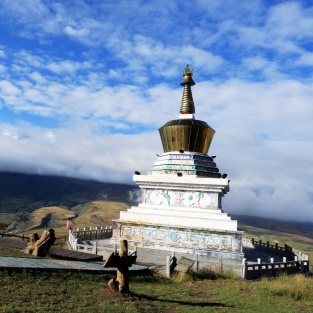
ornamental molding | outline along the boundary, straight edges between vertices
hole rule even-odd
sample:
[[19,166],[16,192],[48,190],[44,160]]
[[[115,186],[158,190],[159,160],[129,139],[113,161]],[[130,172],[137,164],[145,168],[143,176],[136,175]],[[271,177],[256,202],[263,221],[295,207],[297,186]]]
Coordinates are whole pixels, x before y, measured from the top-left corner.
[[167,183],[157,182],[159,183],[153,182],[143,182],[141,183],[137,182],[140,188],[145,189],[151,188],[152,189],[165,189],[182,190],[186,191],[190,190],[201,191],[211,192],[218,193],[222,193],[226,194],[228,191],[226,187],[215,185],[194,184],[182,183]]

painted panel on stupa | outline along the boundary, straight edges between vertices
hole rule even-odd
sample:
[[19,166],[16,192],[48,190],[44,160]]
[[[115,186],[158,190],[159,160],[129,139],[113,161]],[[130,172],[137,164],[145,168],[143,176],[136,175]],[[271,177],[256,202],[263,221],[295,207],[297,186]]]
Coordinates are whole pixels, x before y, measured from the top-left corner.
[[164,189],[147,189],[145,192],[145,198],[144,200],[146,204],[159,205],[169,206],[186,207],[198,208],[207,209],[213,209],[217,207],[215,204],[215,193],[210,193],[195,191],[170,190]]
[[121,236],[130,237],[134,240],[154,240],[161,241],[168,244],[175,243],[175,244],[179,243],[190,246],[194,246],[212,248],[223,250],[232,250],[232,237],[227,235],[211,234],[188,232],[179,231],[179,230],[156,229],[147,227],[131,226],[122,226],[121,232]]

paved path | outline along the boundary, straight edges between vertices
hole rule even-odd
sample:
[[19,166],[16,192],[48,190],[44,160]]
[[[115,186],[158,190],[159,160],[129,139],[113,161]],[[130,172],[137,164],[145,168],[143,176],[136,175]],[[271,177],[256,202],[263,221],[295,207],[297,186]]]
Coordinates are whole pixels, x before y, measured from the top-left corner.
[[[0,268],[19,268],[60,269],[85,270],[109,272],[117,270],[114,268],[102,268],[104,261],[84,261],[48,259],[5,257],[0,257]],[[171,252],[140,248],[137,248],[137,263],[130,268],[131,271],[140,271],[148,269],[152,269],[165,272],[167,256],[171,256]],[[199,268],[220,268],[233,270],[237,275],[241,276],[242,264],[241,260],[234,260],[221,258],[198,256]],[[263,262],[269,262],[270,257],[274,257],[276,262],[282,261],[281,257],[253,249],[245,248],[244,251],[249,262],[256,262],[257,258],[261,258]],[[113,242],[109,239],[97,240],[98,247],[103,247],[106,252],[104,252],[103,259],[105,260],[108,254],[112,252],[114,248]],[[195,255],[179,253],[176,253],[175,256],[178,262],[183,256],[193,260]],[[90,241],[89,244],[94,244],[96,241]]]
[[[4,257],[0,257],[0,268],[16,268],[51,269],[56,269],[87,270],[92,271],[115,272],[117,268],[102,268],[104,261],[96,261],[98,262],[92,261],[88,262],[78,261],[70,261],[64,260],[29,258]],[[133,265],[130,269],[133,271],[139,271],[146,270],[148,266],[137,265]]]

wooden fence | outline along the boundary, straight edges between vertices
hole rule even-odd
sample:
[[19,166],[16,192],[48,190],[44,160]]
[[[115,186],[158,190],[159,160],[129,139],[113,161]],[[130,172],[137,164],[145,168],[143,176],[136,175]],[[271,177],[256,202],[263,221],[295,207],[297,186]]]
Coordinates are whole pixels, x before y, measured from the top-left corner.
[[256,240],[252,237],[251,242],[251,243],[255,250],[265,251],[268,253],[272,253],[276,255],[282,256],[287,258],[287,260],[293,260],[295,256],[295,254],[293,251],[292,247],[291,247],[286,244],[283,246],[279,246],[278,243],[272,244],[269,243],[269,241],[264,242],[261,240]]

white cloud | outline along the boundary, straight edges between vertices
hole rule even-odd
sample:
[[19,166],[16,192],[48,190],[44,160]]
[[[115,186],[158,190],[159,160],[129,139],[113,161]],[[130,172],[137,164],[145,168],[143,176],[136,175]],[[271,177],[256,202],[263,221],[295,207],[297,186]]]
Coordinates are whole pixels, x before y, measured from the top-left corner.
[[5,51],[1,50],[0,51],[0,58],[6,58],[7,57]]
[[88,29],[84,28],[79,29],[75,29],[70,26],[66,26],[64,30],[66,34],[71,36],[78,37],[84,37],[89,35],[89,33]]
[[15,85],[8,81],[4,80],[3,80],[1,81],[0,82],[0,86],[1,94],[11,97],[11,96],[20,94],[20,91]]
[[266,3],[258,0],[247,1],[219,0],[187,2],[149,1],[114,2],[108,1],[90,5],[85,1],[65,2],[32,0],[28,1],[5,0],[0,10],[0,27],[6,27],[5,33],[14,45],[0,46],[1,72],[0,91],[1,103],[0,122],[0,135],[1,143],[0,168],[48,174],[54,174],[123,182],[130,182],[134,169],[145,174],[153,163],[156,153],[163,153],[157,130],[169,120],[178,118],[182,93],[181,72],[187,63],[194,69],[196,85],[193,89],[197,118],[204,120],[217,131],[209,153],[217,156],[216,160],[221,172],[227,172],[231,181],[231,191],[225,198],[224,207],[229,212],[257,215],[265,214],[293,219],[311,219],[312,195],[310,184],[312,173],[310,157],[312,153],[313,114],[312,55],[310,49],[312,38],[312,6],[303,2]]

